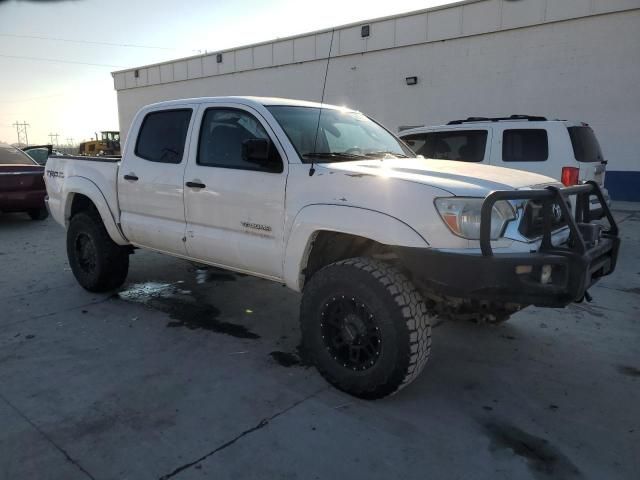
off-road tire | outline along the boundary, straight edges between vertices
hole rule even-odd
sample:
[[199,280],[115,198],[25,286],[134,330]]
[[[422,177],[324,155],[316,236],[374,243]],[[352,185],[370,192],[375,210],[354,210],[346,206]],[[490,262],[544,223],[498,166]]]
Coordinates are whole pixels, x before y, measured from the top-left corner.
[[[104,292],[116,289],[123,284],[128,273],[129,261],[129,250],[125,247],[119,246],[111,239],[96,211],[74,215],[71,220],[67,232],[67,253],[70,267],[75,277],[82,287],[91,292]],[[86,242],[91,252],[91,263],[80,255],[78,244]]]
[[38,209],[31,209],[27,211],[27,213],[31,219],[35,221],[39,221],[43,220],[47,218],[49,214],[47,208],[46,210],[46,206]]
[[[324,378],[337,388],[354,396],[366,399],[377,399],[396,393],[417,378],[429,358],[431,346],[431,319],[422,296],[408,278],[392,265],[371,258],[356,257],[331,264],[316,272],[304,287],[300,316],[303,350]],[[379,334],[379,351],[374,354],[375,364],[362,371],[354,371],[353,367],[345,367],[331,350],[333,344],[322,335],[327,333],[325,325],[331,302],[347,302],[345,311],[352,300],[361,303]]]

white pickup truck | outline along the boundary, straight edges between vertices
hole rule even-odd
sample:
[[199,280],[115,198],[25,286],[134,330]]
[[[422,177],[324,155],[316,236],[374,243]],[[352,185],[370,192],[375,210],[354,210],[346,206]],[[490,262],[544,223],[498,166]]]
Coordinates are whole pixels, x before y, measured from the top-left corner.
[[549,177],[505,168],[417,157],[402,141],[362,113],[335,106],[272,98],[224,97],[170,101],[147,106],[135,116],[120,160],[97,157],[51,157],[46,166],[47,204],[55,220],[67,228],[67,250],[70,266],[80,285],[93,292],[119,288],[126,279],[132,248],[143,248],[276,281],[303,293],[300,314],[304,350],[324,377],[335,386],[361,398],[379,398],[395,392],[416,378],[430,356],[431,321],[436,315],[498,323],[526,305],[561,307],[583,298],[595,280],[614,271],[619,243],[618,230],[609,208],[605,207],[606,222],[589,219],[588,203],[594,196],[606,205],[596,182],[565,188]]

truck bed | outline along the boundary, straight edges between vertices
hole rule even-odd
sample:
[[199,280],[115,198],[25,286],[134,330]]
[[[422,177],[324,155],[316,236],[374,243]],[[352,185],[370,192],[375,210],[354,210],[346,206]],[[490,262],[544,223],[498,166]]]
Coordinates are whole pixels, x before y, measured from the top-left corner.
[[104,199],[114,219],[118,218],[119,212],[117,194],[117,178],[121,157],[71,156],[53,156],[48,159],[45,169],[45,181],[47,185],[49,209],[53,217],[61,224],[65,225],[65,217],[68,213],[69,205],[63,204],[67,191],[82,191],[86,188],[92,189],[97,188]]

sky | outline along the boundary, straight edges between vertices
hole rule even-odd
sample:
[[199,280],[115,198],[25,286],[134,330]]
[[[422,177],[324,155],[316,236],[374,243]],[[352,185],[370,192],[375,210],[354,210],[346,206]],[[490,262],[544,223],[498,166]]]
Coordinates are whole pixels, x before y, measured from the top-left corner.
[[52,142],[48,134],[58,134],[58,144],[75,143],[92,137],[95,132],[118,129],[117,102],[111,72],[127,68],[284,37],[353,22],[450,3],[455,0],[322,0],[315,2],[296,0],[184,0],[180,2],[162,0],[0,0],[0,142],[14,143],[18,140],[14,123],[28,122],[28,139],[30,144],[43,144]]

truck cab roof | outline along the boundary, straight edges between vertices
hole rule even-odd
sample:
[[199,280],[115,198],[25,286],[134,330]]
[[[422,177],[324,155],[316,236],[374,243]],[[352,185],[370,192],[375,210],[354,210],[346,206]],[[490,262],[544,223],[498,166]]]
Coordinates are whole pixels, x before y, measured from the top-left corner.
[[293,106],[319,108],[337,110],[356,111],[347,107],[309,101],[274,97],[242,96],[216,96],[212,97],[198,97],[158,102],[144,107],[147,109],[165,106],[189,104],[218,103],[240,103],[249,106]]

